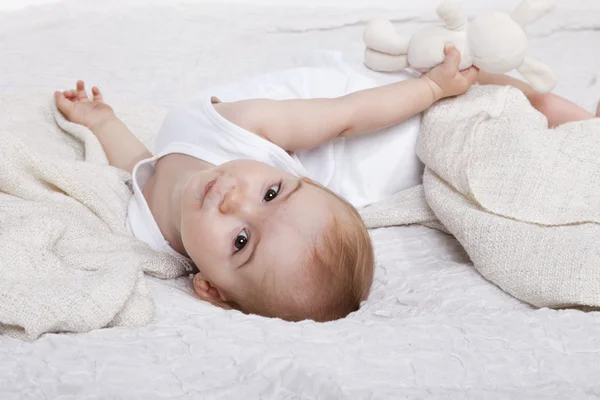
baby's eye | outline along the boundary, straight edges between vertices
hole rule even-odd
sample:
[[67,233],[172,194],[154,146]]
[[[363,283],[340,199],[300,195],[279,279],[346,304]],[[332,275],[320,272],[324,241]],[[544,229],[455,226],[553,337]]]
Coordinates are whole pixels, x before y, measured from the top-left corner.
[[245,247],[247,243],[249,238],[246,230],[244,229],[236,238],[234,242],[234,253],[236,253],[241,250]]
[[281,187],[281,182],[277,184],[272,186],[267,190],[263,199],[263,201],[268,202],[276,198],[279,192]]

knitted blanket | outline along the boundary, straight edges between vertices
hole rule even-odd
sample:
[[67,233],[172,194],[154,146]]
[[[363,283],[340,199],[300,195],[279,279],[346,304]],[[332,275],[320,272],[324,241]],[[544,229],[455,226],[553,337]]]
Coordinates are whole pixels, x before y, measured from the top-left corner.
[[[0,333],[31,340],[46,332],[84,332],[108,326],[138,326],[147,324],[153,317],[153,304],[143,278],[143,272],[164,278],[174,277],[185,273],[185,263],[154,251],[128,234],[125,223],[127,201],[131,193],[128,184],[129,175],[108,165],[100,144],[92,133],[84,127],[67,122],[49,101],[28,96],[21,98],[0,98],[0,210]],[[162,111],[140,106],[131,112],[143,125],[135,125],[137,132],[148,133],[155,130],[163,115]],[[57,127],[53,117],[64,131]]]
[[417,151],[426,166],[423,185],[401,193],[393,198],[362,210],[362,214],[369,227],[377,227],[418,223],[437,228],[439,223],[463,245],[478,271],[486,278],[517,298],[539,307],[600,306],[600,119],[570,123],[548,130],[545,117],[533,109],[521,92],[510,87],[472,87],[467,94],[456,99],[441,101],[426,112]]

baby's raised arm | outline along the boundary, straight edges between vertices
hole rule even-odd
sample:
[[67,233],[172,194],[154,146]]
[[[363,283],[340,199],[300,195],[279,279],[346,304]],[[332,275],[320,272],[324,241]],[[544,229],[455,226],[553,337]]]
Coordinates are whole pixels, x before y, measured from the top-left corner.
[[448,48],[446,60],[442,64],[421,77],[375,88],[363,90],[333,99],[315,99],[281,100],[255,99],[229,103],[221,103],[214,105],[218,112],[232,122],[269,140],[288,151],[296,151],[310,149],[337,137],[346,137],[375,131],[397,123],[423,111],[439,99],[464,93],[474,81],[477,75],[477,70],[473,68],[462,72],[457,71],[461,55],[453,48]]
[[69,90],[62,92],[55,92],[55,100],[58,108],[69,121],[83,125],[90,129],[99,140],[111,165],[131,173],[137,162],[152,156],[150,152],[133,134],[122,121],[117,118],[111,107],[104,102],[101,92],[97,87],[92,87],[92,99],[88,98],[83,81],[78,81],[75,90]]

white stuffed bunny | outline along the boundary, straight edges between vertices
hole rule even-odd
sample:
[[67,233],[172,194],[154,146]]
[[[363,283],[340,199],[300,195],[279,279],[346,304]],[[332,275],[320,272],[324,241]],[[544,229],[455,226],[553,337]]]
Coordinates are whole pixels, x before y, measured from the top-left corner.
[[374,71],[397,71],[409,67],[421,72],[425,72],[444,61],[444,46],[451,42],[461,54],[460,71],[474,65],[484,72],[500,74],[516,69],[538,91],[543,93],[551,91],[555,84],[555,78],[551,69],[545,65],[526,56],[528,42],[527,37],[522,27],[541,18],[556,6],[557,0],[523,0],[513,13],[492,12],[480,15],[469,21],[462,7],[462,0],[443,0],[437,9],[437,14],[444,22],[446,26],[430,26],[419,30],[410,37],[401,37],[395,30],[391,22],[384,20],[374,20],[367,25],[363,38],[367,48],[365,52],[365,64]]

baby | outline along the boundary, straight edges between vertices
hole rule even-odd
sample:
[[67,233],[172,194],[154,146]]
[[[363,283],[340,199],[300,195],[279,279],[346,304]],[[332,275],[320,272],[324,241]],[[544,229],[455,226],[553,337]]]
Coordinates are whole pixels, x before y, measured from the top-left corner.
[[374,257],[369,235],[356,209],[420,182],[422,166],[414,153],[421,112],[442,98],[462,94],[478,79],[479,83],[510,84],[524,91],[534,106],[547,115],[551,125],[594,117],[575,105],[552,95],[538,95],[526,84],[508,77],[480,74],[473,68],[458,72],[460,54],[449,45],[444,63],[418,78],[396,75],[396,82],[383,85],[338,62],[324,68],[301,68],[267,75],[200,94],[187,105],[169,113],[158,134],[154,156],[115,115],[95,86],[90,100],[80,80],[75,89],[54,93],[59,110],[71,121],[87,126],[99,139],[111,165],[132,173],[134,193],[129,205],[128,225],[132,233],[155,249],[192,260],[199,271],[193,279],[193,289],[200,298],[219,306],[294,321],[308,319],[327,321],[340,318],[357,309],[368,294],[373,279]]

